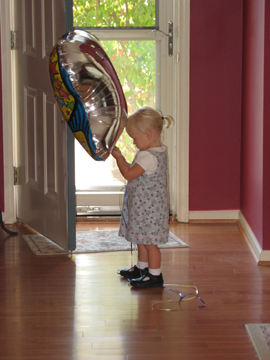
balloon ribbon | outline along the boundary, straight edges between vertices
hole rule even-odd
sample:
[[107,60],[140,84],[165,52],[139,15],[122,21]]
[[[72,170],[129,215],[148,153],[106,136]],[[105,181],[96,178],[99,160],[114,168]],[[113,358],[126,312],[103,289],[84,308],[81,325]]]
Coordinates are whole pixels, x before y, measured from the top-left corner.
[[[188,285],[170,284],[165,284],[163,287],[168,290],[173,292],[179,295],[180,298],[178,302],[180,304],[181,300],[186,301],[193,300],[197,298],[204,304],[200,306],[198,306],[198,308],[202,308],[206,306],[205,302],[204,302],[200,296],[198,296],[198,288],[194,285]],[[158,305],[163,303],[172,302],[174,301],[171,298],[170,300],[160,301],[155,301],[152,305],[153,308],[155,308],[160,311],[176,311],[179,309],[179,305],[178,307],[170,308],[159,308]],[[171,289],[166,286],[176,286],[188,288],[194,288],[195,290],[195,294],[188,294],[182,295],[180,291],[176,289]]]

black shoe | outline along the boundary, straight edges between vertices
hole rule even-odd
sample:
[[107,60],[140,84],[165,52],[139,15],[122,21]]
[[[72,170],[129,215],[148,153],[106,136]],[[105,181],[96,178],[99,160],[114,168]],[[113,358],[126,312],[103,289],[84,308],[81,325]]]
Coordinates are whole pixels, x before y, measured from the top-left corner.
[[135,266],[129,269],[124,269],[118,270],[118,274],[119,274],[129,280],[136,279],[137,279],[141,277],[148,272],[148,268],[143,269],[139,269],[135,264]]
[[148,272],[145,274],[140,278],[131,280],[130,284],[134,287],[137,288],[148,288],[159,287],[163,287],[163,282],[164,284],[162,273],[161,274],[157,276],[153,275]]

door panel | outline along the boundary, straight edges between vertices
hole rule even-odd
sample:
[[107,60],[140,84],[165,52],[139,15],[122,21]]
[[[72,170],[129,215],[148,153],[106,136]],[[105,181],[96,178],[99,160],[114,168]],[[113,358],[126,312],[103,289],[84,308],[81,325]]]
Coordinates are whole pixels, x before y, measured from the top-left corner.
[[13,21],[17,39],[17,47],[14,53],[14,77],[16,132],[17,162],[19,178],[19,183],[17,187],[17,217],[37,231],[67,250],[68,245],[67,160],[67,133],[66,124],[63,120],[53,95],[48,71],[50,51],[57,39],[65,33],[65,0],[14,0],[14,17]]

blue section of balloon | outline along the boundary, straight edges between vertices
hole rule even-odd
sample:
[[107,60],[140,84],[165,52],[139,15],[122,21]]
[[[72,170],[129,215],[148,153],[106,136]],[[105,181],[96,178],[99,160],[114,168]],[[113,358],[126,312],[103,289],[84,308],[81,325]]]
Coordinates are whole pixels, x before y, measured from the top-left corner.
[[80,131],[84,133],[86,139],[91,152],[92,157],[96,160],[101,161],[105,161],[101,157],[96,155],[96,148],[94,143],[92,140],[92,134],[91,129],[89,125],[86,112],[83,104],[81,100],[79,95],[73,87],[69,79],[68,72],[60,65],[60,70],[64,81],[66,86],[70,93],[74,96],[75,100],[75,105],[71,116],[68,122],[70,128],[73,133]]

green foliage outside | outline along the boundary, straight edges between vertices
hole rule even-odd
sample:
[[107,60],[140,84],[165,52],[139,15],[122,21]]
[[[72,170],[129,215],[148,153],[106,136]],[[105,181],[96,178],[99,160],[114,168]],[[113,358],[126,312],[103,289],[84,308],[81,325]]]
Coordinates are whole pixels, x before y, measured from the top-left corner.
[[[133,41],[123,40],[121,41],[102,41],[101,44],[112,62],[124,91],[128,107],[128,114],[130,114],[140,107],[146,105],[155,107],[155,41],[144,41],[140,40]],[[136,0],[132,1],[118,0],[74,0],[73,7],[74,27],[93,27],[132,26],[155,27],[155,0]],[[134,157],[135,149],[129,136],[124,131],[118,140],[117,145],[130,163]],[[94,33],[94,28],[89,31]]]
[[[113,64],[123,88],[128,106],[128,114],[130,114],[140,107],[146,105],[153,107],[155,107],[155,45],[154,41],[103,41],[102,45],[107,53]],[[132,160],[134,156],[134,147],[131,147],[132,141],[124,130],[117,144],[121,151],[128,161]]]
[[131,27],[129,26],[138,27],[155,27],[155,0],[134,0],[130,1],[124,0],[73,0],[74,27]]

